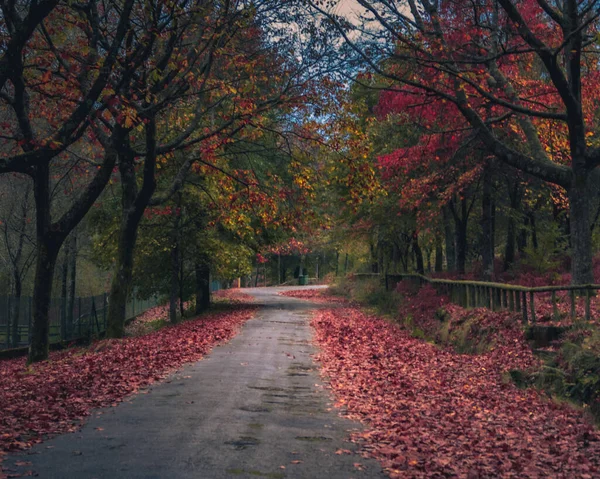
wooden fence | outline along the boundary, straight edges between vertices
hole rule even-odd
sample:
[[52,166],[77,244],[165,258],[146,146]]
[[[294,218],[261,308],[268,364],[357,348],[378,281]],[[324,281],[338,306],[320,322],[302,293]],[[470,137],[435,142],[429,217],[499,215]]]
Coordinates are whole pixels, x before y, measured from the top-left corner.
[[376,274],[361,274],[355,276],[360,279],[373,278],[384,279],[386,290],[394,289],[398,282],[407,280],[419,286],[426,284],[432,285],[438,293],[447,295],[452,302],[466,308],[481,307],[487,308],[493,311],[506,310],[522,313],[523,323],[536,322],[536,297],[543,295],[548,295],[552,305],[552,319],[556,320],[560,319],[558,295],[562,293],[569,297],[570,305],[569,316],[575,320],[578,299],[583,299],[584,305],[584,316],[587,321],[592,319],[591,299],[596,297],[596,291],[600,290],[600,285],[593,284],[585,285],[571,285],[532,287],[527,287],[509,284],[478,281],[464,281],[429,278],[419,274],[386,274],[385,276]]

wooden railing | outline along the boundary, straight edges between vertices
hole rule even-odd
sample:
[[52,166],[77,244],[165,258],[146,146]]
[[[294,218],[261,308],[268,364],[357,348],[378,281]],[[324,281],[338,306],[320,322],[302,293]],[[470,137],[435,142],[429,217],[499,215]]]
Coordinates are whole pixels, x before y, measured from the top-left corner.
[[571,285],[530,287],[501,283],[474,281],[464,281],[429,278],[419,274],[388,274],[384,275],[370,274],[356,275],[362,279],[371,278],[385,279],[386,290],[393,289],[399,281],[409,280],[419,285],[430,284],[435,288],[437,292],[448,296],[451,302],[466,308],[483,307],[493,311],[506,310],[522,313],[523,323],[536,322],[536,296],[549,293],[552,306],[552,319],[558,320],[560,316],[558,305],[558,294],[562,292],[568,294],[570,301],[570,309],[569,314],[572,320],[576,318],[577,299],[582,298],[584,302],[584,316],[587,321],[592,320],[592,300],[596,295],[596,291],[600,290],[600,285],[593,284],[585,285]]

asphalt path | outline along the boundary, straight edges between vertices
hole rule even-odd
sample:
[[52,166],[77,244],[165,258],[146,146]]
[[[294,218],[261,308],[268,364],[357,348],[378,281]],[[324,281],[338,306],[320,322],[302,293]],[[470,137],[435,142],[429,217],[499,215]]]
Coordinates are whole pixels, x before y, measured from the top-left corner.
[[281,291],[295,288],[255,288],[243,290],[254,296],[261,307],[255,318],[246,323],[238,335],[227,344],[217,347],[201,361],[185,366],[167,379],[129,398],[117,407],[98,410],[86,421],[80,431],[55,437],[24,453],[8,456],[3,465],[16,472],[34,471],[40,478],[128,478],[180,478],[209,479],[213,478],[252,479],[318,478],[337,479],[386,477],[377,462],[355,454],[339,453],[343,450],[355,450],[355,445],[347,441],[351,431],[361,429],[361,425],[341,417],[321,379],[311,356],[317,351],[311,343],[310,314],[317,305],[301,300],[276,295]]

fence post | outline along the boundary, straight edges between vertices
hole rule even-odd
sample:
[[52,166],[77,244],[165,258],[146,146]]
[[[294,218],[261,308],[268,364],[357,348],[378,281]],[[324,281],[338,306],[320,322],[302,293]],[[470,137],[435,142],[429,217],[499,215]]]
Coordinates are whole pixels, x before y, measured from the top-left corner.
[[522,307],[523,319],[523,323],[526,324],[528,323],[527,310],[527,298],[526,293],[524,290],[522,293],[522,303],[523,301]]
[[474,295],[472,288],[470,285],[467,285],[466,288],[466,304],[467,308],[469,308],[473,307],[473,303]]
[[586,296],[585,315],[586,321],[590,321],[591,320],[590,301],[590,291],[589,287],[587,288],[586,289]]
[[530,298],[531,318],[531,322],[534,323],[536,322],[536,317],[534,301],[534,292],[532,291],[530,291]]
[[553,314],[553,320],[557,321],[559,318],[559,314],[557,306],[556,293],[553,289],[552,294]]

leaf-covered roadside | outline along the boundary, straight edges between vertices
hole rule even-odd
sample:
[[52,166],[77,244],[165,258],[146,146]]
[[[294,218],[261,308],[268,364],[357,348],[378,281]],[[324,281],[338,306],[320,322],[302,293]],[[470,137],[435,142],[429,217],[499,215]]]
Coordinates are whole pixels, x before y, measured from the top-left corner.
[[49,360],[27,367],[24,357],[0,362],[0,460],[3,452],[28,448],[40,441],[47,435],[72,431],[78,428],[77,421],[90,414],[92,408],[115,405],[128,395],[164,377],[185,363],[199,360],[217,343],[231,339],[239,329],[240,325],[252,317],[256,308],[246,305],[233,305],[228,310],[206,314],[199,318],[166,327],[148,335],[117,340],[106,340],[95,343],[88,349],[76,348],[61,352],[52,353]]
[[292,290],[278,293],[279,295],[299,299],[309,300],[314,302],[323,303],[346,303],[349,301],[347,299],[342,297],[336,296],[329,294],[328,290],[324,289],[302,289],[298,290]]
[[239,288],[233,288],[229,289],[218,290],[212,294],[213,298],[217,301],[227,301],[231,303],[250,303],[254,301],[254,296],[242,292]]
[[525,478],[557,477],[590,479],[600,475],[600,435],[580,413],[546,399],[533,389],[521,390],[503,379],[503,372],[517,367],[522,369],[535,360],[518,341],[479,355],[463,355],[411,337],[408,332],[377,317],[368,315],[353,307],[316,311],[312,324],[316,331],[315,338],[322,351],[318,357],[340,406],[344,406],[350,416],[367,422],[369,430],[356,436],[364,440],[366,450],[380,460],[392,478],[466,477],[471,478],[512,477]]

